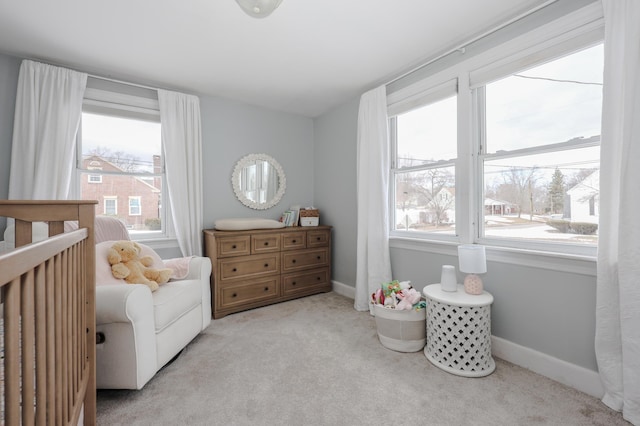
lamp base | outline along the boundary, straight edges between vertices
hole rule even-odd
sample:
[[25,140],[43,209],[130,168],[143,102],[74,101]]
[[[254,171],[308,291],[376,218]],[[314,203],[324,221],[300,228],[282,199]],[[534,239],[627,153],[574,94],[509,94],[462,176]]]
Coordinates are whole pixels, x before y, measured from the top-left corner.
[[479,295],[483,293],[483,284],[481,279],[478,275],[470,274],[465,277],[464,282],[464,288],[466,293],[473,295]]

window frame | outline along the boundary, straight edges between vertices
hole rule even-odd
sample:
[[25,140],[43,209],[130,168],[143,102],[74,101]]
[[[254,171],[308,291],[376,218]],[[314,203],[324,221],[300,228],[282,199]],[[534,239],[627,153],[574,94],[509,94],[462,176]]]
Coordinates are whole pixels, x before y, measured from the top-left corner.
[[[118,200],[117,196],[104,196],[103,199],[103,214],[106,215],[117,215],[118,209]],[[111,213],[107,212],[107,201],[113,201],[115,205],[114,208],[114,213]]]
[[[84,95],[82,112],[145,121],[151,121],[161,123],[158,100],[131,94],[99,88],[87,87]],[[148,243],[158,248],[163,247],[172,247],[175,240],[175,234],[168,204],[163,201],[168,199],[166,171],[161,140],[160,173],[121,173],[101,170],[101,175],[136,176],[148,178],[160,178],[162,183],[159,198],[161,229],[157,231],[141,231],[129,232],[132,240]],[[72,191],[76,197],[80,198],[81,178],[83,174],[89,174],[91,170],[82,168],[82,123],[80,123],[76,138],[76,159],[75,176],[72,186]],[[118,90],[126,91],[130,88],[125,84],[116,83]],[[142,212],[142,201],[139,208]]]
[[[456,238],[440,238],[420,232],[399,234],[394,231],[393,215],[390,213],[390,247],[423,250],[433,253],[454,254],[457,244],[476,243],[488,246],[488,256],[507,263],[527,264],[538,268],[548,264],[551,269],[567,270],[567,266],[562,266],[548,259],[572,259],[576,265],[575,272],[593,274],[597,247],[593,245],[581,245],[546,241],[497,239],[481,236],[484,214],[483,189],[482,152],[484,129],[484,111],[478,108],[476,88],[534,65],[555,59],[602,42],[604,35],[604,24],[601,10],[595,5],[590,5],[497,44],[476,54],[445,67],[433,66],[434,72],[422,79],[396,89],[387,95],[389,128],[393,129],[393,118],[397,113],[399,104],[417,99],[420,94],[436,88],[443,80],[458,78],[458,161],[456,165]],[[395,209],[394,174],[390,171],[389,209]],[[391,141],[391,159],[397,158]]]
[[[458,234],[458,216],[456,208],[455,229],[454,235],[436,232],[405,230],[395,229],[398,222],[396,215],[396,177],[401,174],[417,171],[425,171],[450,167],[454,167],[454,185],[457,189],[459,149],[459,141],[457,145],[457,154],[456,158],[421,165],[406,167],[398,167],[397,117],[402,114],[454,97],[459,104],[458,87],[458,78],[448,78],[406,99],[388,105],[388,124],[391,155],[391,167],[389,179],[389,228],[391,237],[426,239],[440,241],[456,241]],[[456,124],[458,128],[459,113],[456,117]],[[461,136],[457,135],[458,141]],[[458,104],[457,111],[460,108]]]
[[[129,216],[141,216],[142,214],[142,207],[141,196],[128,196],[128,204]],[[138,212],[133,214],[132,209],[132,202],[133,200],[137,200],[137,206]]]

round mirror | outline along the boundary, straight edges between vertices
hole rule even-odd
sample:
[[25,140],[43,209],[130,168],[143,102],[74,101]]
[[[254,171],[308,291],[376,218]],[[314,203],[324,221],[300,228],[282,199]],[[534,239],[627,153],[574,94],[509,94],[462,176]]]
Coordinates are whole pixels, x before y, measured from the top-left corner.
[[232,183],[234,191],[238,200],[248,207],[255,209],[267,209],[276,205],[280,200],[284,194],[286,186],[286,179],[283,169],[277,161],[268,155],[264,154],[251,154],[241,158],[236,164],[232,176]]

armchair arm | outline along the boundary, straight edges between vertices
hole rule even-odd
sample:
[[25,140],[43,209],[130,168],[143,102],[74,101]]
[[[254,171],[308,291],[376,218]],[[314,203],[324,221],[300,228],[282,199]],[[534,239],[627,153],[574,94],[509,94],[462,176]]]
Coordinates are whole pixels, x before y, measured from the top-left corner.
[[151,292],[148,286],[140,284],[123,284],[119,285],[100,285],[96,287],[96,324],[119,323],[132,323],[147,318],[153,318],[153,304]]
[[212,271],[212,267],[210,259],[207,257],[193,257],[190,262],[188,275],[183,279],[193,279],[208,280],[210,276]]
[[195,257],[191,259],[189,273],[186,279],[198,279],[202,284],[202,311],[203,315],[202,330],[208,327],[211,322],[212,315],[210,278],[212,271],[212,264],[210,258],[206,257]]
[[97,388],[102,389],[141,389],[148,380],[155,374],[158,369],[153,302],[150,289],[146,285],[136,284],[118,284],[96,286],[96,332],[104,334],[104,341],[97,345],[96,369],[97,373]]
[[199,282],[201,286],[202,302],[202,325],[201,330],[203,330],[210,324],[212,316],[211,301],[211,294],[210,279],[212,271],[212,264],[210,258],[194,256],[189,259],[189,265],[188,274],[179,281],[191,280]]

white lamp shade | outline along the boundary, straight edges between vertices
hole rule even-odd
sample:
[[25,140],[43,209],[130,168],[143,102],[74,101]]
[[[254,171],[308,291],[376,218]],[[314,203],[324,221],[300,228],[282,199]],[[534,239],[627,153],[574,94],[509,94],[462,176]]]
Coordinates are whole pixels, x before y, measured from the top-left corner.
[[255,18],[263,18],[271,14],[280,4],[283,0],[236,0],[242,9],[249,15]]
[[473,274],[485,273],[487,271],[486,266],[486,260],[485,247],[480,245],[471,244],[467,245],[462,245],[458,246],[459,268],[461,272]]

